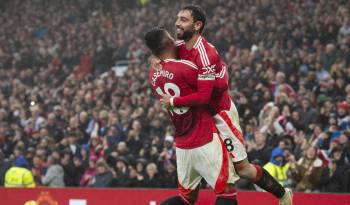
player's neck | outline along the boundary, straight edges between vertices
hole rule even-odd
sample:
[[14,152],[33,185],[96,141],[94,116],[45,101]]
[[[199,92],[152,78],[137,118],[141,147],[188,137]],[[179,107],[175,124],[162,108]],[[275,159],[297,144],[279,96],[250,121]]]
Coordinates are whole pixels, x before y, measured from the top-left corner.
[[172,59],[176,60],[176,55],[175,55],[172,53],[164,53],[158,56],[160,60],[165,61],[163,60]]
[[200,36],[200,34],[194,34],[191,39],[190,39],[186,41],[185,40],[186,48],[187,50],[191,50],[193,48],[197,41]]

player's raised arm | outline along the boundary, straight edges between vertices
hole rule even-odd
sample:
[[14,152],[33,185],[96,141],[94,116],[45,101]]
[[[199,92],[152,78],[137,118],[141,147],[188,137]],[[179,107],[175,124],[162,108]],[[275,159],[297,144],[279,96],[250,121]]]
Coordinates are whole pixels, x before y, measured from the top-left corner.
[[190,95],[183,96],[179,96],[170,98],[167,96],[163,95],[161,101],[163,105],[167,107],[170,106],[180,107],[184,106],[187,107],[206,104],[209,104],[215,82],[215,65],[210,66],[206,67],[202,67],[202,69],[198,69],[198,67],[193,63],[189,61],[183,60],[179,60],[183,63],[189,65],[189,67],[198,71],[198,76],[194,82],[193,78],[189,75],[184,75],[183,78],[186,79],[187,83],[196,87],[196,92]]

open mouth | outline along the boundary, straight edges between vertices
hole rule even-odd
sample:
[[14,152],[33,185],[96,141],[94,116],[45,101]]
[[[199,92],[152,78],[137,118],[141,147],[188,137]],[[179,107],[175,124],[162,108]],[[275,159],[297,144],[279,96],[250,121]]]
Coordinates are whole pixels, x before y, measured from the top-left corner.
[[183,32],[183,29],[179,28],[176,28],[176,33],[179,33]]

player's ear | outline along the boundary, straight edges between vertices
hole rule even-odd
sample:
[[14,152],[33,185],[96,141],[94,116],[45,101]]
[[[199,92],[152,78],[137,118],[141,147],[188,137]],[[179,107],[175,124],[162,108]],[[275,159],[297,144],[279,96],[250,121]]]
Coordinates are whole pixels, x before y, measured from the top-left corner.
[[174,38],[168,33],[167,39],[168,37],[168,41],[170,44],[174,44],[175,46],[175,42],[176,42]]
[[167,46],[167,47],[171,47],[176,46],[175,44],[175,40],[172,38],[167,38],[166,42]]
[[199,32],[203,26],[203,22],[201,21],[197,21],[194,23],[194,27],[195,31]]

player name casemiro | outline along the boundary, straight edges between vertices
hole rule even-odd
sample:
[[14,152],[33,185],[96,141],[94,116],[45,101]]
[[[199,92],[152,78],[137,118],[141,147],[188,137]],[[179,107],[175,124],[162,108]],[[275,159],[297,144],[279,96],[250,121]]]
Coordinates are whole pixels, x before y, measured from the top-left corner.
[[152,85],[155,86],[156,84],[157,79],[160,77],[164,77],[170,79],[170,80],[173,79],[174,75],[174,74],[166,70],[161,69],[159,70],[153,74],[152,81]]

